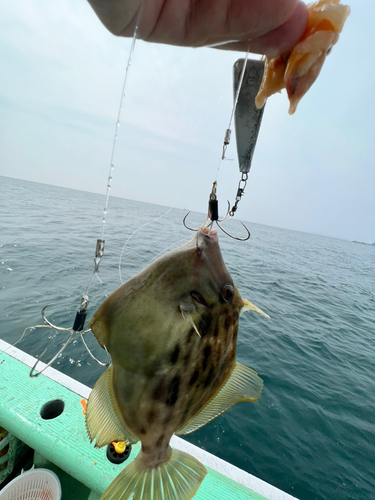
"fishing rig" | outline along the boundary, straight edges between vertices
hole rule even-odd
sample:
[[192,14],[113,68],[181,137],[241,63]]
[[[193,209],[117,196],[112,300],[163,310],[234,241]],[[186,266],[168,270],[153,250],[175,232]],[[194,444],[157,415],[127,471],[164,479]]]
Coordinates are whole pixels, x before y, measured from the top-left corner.
[[[264,110],[264,107],[260,110],[255,107],[255,98],[260,86],[264,70],[264,60],[249,60],[247,51],[245,59],[240,59],[234,64],[233,73],[234,101],[228,127],[225,132],[221,156],[215,180],[209,195],[208,210],[208,215],[204,226],[211,230],[215,223],[227,235],[237,240],[244,241],[250,238],[250,231],[241,223],[247,232],[247,236],[243,238],[236,237],[228,233],[221,225],[223,221],[235,215],[239,203],[244,195],[256,143]],[[51,328],[57,332],[66,332],[70,334],[67,340],[53,357],[40,371],[36,370],[37,365],[47,350],[44,350],[30,371],[30,377],[37,377],[47,369],[62,353],[71,342],[76,335],[80,336],[83,344],[91,358],[101,366],[108,366],[110,362],[110,356],[106,348],[107,362],[102,362],[94,356],[84,339],[84,335],[92,331],[84,328],[89,302],[89,288],[95,276],[101,282],[99,275],[99,265],[104,254],[105,241],[104,236],[104,230],[108,208],[110,192],[114,167],[114,157],[118,132],[128,76],[137,37],[143,6],[142,0],[138,16],[127,63],[116,124],[109,171],[107,182],[105,206],[103,210],[101,237],[97,239],[94,260],[94,269],[85,293],[81,296],[81,303],[76,313],[74,322],[71,328],[60,327],[53,324],[46,316],[45,311],[51,304],[44,307],[42,313],[44,324],[26,328],[19,342],[27,330],[33,330],[37,328]],[[219,213],[217,193],[217,180],[222,162],[227,159],[225,155],[227,148],[230,143],[233,119],[234,120],[239,164],[240,178],[234,202],[231,208],[229,201],[227,212],[224,218],[219,219]],[[184,226],[191,231],[198,231],[187,226],[186,221],[189,212],[183,220]]]
[[114,168],[114,159],[118,134],[125,96],[125,92],[134,51],[144,4],[144,0],[142,0],[139,9],[136,20],[136,25],[134,31],[125,72],[115,129],[110,162],[109,172],[107,180],[106,195],[105,205],[103,211],[101,230],[101,237],[97,239],[95,252],[93,273],[89,281],[86,291],[81,298],[81,303],[76,313],[75,319],[72,328],[65,328],[54,325],[45,315],[45,310],[52,304],[49,304],[42,309],[42,317],[45,324],[26,328],[18,342],[22,339],[27,330],[33,330],[37,328],[51,328],[58,332],[67,332],[70,334],[67,340],[53,357],[40,371],[36,371],[36,367],[39,362],[47,350],[45,349],[42,353],[30,371],[30,377],[37,377],[47,369],[62,353],[71,342],[75,336],[79,335],[86,350],[93,360],[102,366],[108,366],[110,363],[110,356],[104,345],[104,348],[107,354],[107,361],[103,363],[93,355],[84,339],[84,335],[92,331],[89,329],[84,330],[89,302],[89,288],[95,276],[101,284],[102,283],[99,277],[99,265],[104,254],[105,241],[104,238],[104,231],[108,209],[110,192],[112,185],[112,176]]
[[[221,156],[215,179],[209,196],[207,217],[204,227],[212,228],[214,223],[226,234],[232,238],[243,242],[250,238],[250,232],[245,225],[241,222],[247,233],[244,238],[239,238],[228,233],[220,224],[227,219],[234,216],[238,209],[239,204],[245,192],[257,140],[265,107],[258,109],[255,105],[255,98],[259,90],[264,70],[264,60],[253,60],[248,58],[248,51],[246,57],[235,62],[233,69],[233,81],[234,101],[228,127],[225,132]],[[239,170],[241,174],[234,202],[232,208],[229,201],[226,215],[220,220],[217,194],[218,176],[222,162],[227,159],[225,155],[231,139],[233,118],[234,120]],[[198,231],[190,227],[185,223],[190,211],[183,220],[184,227],[193,231]]]

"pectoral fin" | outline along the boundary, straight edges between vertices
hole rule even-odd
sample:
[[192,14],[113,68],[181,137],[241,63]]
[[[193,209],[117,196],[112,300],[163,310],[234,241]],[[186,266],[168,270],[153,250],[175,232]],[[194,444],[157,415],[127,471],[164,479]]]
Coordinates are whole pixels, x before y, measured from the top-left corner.
[[237,362],[229,378],[225,384],[209,403],[183,427],[175,433],[178,435],[183,435],[188,434],[203,426],[229,409],[237,403],[245,401],[257,401],[261,394],[263,387],[263,381],[255,371]]
[[114,441],[124,441],[128,444],[134,444],[139,440],[133,436],[126,427],[115,399],[112,384],[112,366],[110,366],[101,376],[96,383],[90,394],[87,405],[86,414],[86,426],[91,442],[96,439],[95,446],[99,448]]
[[240,312],[240,315],[247,311],[254,311],[260,314],[265,317],[270,319],[270,317],[260,309],[256,306],[252,304],[252,303],[245,299],[243,299],[244,306],[242,308]]

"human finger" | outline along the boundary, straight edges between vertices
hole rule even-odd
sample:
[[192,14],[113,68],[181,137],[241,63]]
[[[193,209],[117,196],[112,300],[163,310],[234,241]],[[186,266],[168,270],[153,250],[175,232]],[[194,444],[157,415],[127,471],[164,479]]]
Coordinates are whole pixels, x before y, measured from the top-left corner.
[[240,40],[235,41],[218,45],[215,48],[226,50],[241,51],[247,51],[248,49],[253,53],[263,54],[270,58],[272,58],[287,51],[297,43],[301,39],[306,27],[308,19],[307,5],[302,2],[298,2],[295,10],[289,19],[279,27],[257,38]]
[[[243,41],[259,39],[265,37],[259,44],[253,42],[254,50],[260,51],[263,45],[267,48],[278,40],[285,38],[284,46],[289,44],[288,40],[295,38],[295,22],[298,17],[294,13],[302,10],[300,0],[201,0],[197,1],[185,0],[143,0],[142,14],[138,33],[138,37],[146,41],[176,45],[197,47],[240,40],[240,45]],[[133,36],[139,9],[141,5],[140,0],[89,0],[99,18],[112,33],[119,36]],[[286,29],[269,38],[266,37],[285,25]],[[287,31],[289,26],[292,30],[291,35]],[[291,18],[292,22],[287,24]]]

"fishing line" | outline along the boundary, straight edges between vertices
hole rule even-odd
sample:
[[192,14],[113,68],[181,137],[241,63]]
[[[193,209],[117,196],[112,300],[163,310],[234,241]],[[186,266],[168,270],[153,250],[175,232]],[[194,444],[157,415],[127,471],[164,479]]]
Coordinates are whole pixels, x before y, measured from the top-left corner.
[[229,122],[228,127],[225,132],[223,144],[222,154],[219,163],[216,175],[215,181],[217,182],[220,168],[223,160],[227,159],[225,155],[227,148],[230,143],[231,135],[232,129],[231,131],[234,114],[236,110],[237,105],[239,96],[242,86],[244,76],[247,64],[248,56],[249,56],[250,48],[248,48],[244,61],[243,67],[240,76],[238,87],[235,96],[231,114]]
[[[223,222],[230,214],[230,206],[228,201],[228,210],[226,216],[220,221],[218,217],[218,208],[216,195],[217,181],[221,164],[224,159],[226,159],[225,154],[227,147],[230,143],[231,129],[234,115],[237,105],[247,64],[250,48],[250,46],[247,51],[240,76],[238,87],[236,92],[228,126],[225,133],[222,155],[218,167],[215,180],[209,200],[209,215],[204,225],[206,227],[211,231],[214,219],[223,232],[229,236],[241,241],[246,240],[250,237],[250,234],[246,227],[247,235],[245,238],[240,238],[234,237],[224,230],[219,224],[219,222]],[[133,232],[125,243],[122,249],[119,261],[119,275],[121,283],[123,283],[121,268],[122,259],[124,251],[130,240],[139,230],[167,215],[172,208],[159,217],[142,225],[138,229]],[[157,257],[165,252],[169,248],[173,247],[176,243],[174,243],[166,248],[150,261],[151,264]],[[220,43],[208,45],[208,46],[213,47],[222,45],[229,42]],[[183,223],[186,228],[191,229],[185,224],[186,216],[185,217]],[[185,241],[185,239],[179,241]]]
[[132,57],[134,52],[139,26],[143,12],[144,0],[142,0],[140,4],[139,10],[137,15],[136,24],[133,36],[128,58],[123,84],[116,123],[111,155],[110,164],[107,182],[105,207],[104,207],[103,212],[101,232],[101,238],[97,240],[97,243],[94,261],[94,270],[87,287],[86,295],[88,295],[89,288],[95,275],[101,283],[101,281],[98,275],[99,273],[99,264],[104,252],[104,246],[105,242],[104,237],[104,231],[108,209],[110,192],[112,185],[112,174],[115,167],[114,164],[114,160],[118,135],[118,130],[120,126],[121,116],[123,108],[123,102],[125,98],[125,91],[129,73],[132,62]]
[[45,325],[38,325],[26,328],[21,337],[20,341],[28,329],[44,328],[49,327],[57,331],[64,331],[70,334],[68,340],[64,343],[55,356],[37,373],[36,367],[46,350],[38,358],[30,373],[30,377],[37,377],[59,357],[78,332],[80,336],[83,344],[90,357],[102,366],[108,366],[110,362],[110,357],[105,347],[107,354],[107,362],[103,363],[94,356],[85,342],[83,335],[90,332],[90,329],[84,331],[84,326],[87,314],[87,309],[89,302],[88,292],[94,276],[97,276],[100,283],[102,283],[99,277],[99,265],[104,252],[104,247],[105,243],[104,236],[104,230],[108,210],[110,191],[112,184],[112,173],[114,169],[114,160],[122,110],[125,97],[125,92],[127,83],[139,27],[143,10],[144,0],[141,1],[136,18],[136,23],[133,36],[126,67],[115,128],[115,132],[112,147],[109,171],[107,182],[105,201],[105,206],[103,210],[101,233],[101,238],[97,240],[94,262],[94,270],[87,287],[86,292],[81,299],[81,304],[76,314],[75,320],[72,328],[65,328],[59,327],[51,323],[46,317],[44,311],[49,305],[45,306],[42,311],[42,315]]
[[146,223],[145,223],[139,227],[129,236],[124,245],[121,252],[119,262],[119,276],[121,283],[124,283],[123,279],[122,281],[122,277],[121,266],[123,253],[125,249],[129,242],[136,233],[141,229],[152,223],[153,223],[162,218],[170,212],[173,208],[174,207],[170,207],[165,213],[158,217]]
[[153,262],[161,255],[167,250],[176,246],[176,245],[180,245],[180,243],[186,242],[190,240],[190,238],[186,238],[186,237],[184,238],[179,240],[166,247],[160,252],[155,256],[151,260],[148,264],[149,265]]
[[[221,157],[218,166],[215,179],[212,186],[211,192],[209,196],[208,209],[208,215],[204,227],[207,227],[210,232],[215,222],[222,231],[230,237],[239,241],[247,241],[250,237],[250,232],[243,223],[241,223],[244,227],[247,233],[245,237],[241,238],[233,236],[223,229],[220,224],[229,218],[234,216],[238,204],[244,192],[247,180],[247,175],[242,174],[237,191],[235,204],[230,210],[230,205],[228,201],[228,209],[226,215],[221,219],[219,219],[219,214],[217,194],[216,195],[219,174],[221,165],[223,160],[228,160],[225,155],[227,148],[230,143],[232,129],[232,124],[242,86],[247,64],[250,48],[250,46],[246,53],[239,79],[235,95],[229,122],[228,127],[225,132]],[[187,214],[182,222],[187,229],[194,231],[198,230],[189,227],[186,223]]]
[[101,233],[101,241],[104,237],[104,230],[108,208],[109,200],[112,178],[112,173],[114,169],[114,159],[118,134],[118,128],[120,127],[121,115],[123,108],[123,103],[125,96],[126,85],[128,78],[129,72],[132,62],[132,58],[134,51],[140,22],[143,10],[144,0],[142,0],[140,6],[137,17],[136,24],[129,53],[123,84],[120,101],[116,123],[111,155],[109,171],[107,183],[106,194],[106,199],[105,206],[103,210],[102,226]]

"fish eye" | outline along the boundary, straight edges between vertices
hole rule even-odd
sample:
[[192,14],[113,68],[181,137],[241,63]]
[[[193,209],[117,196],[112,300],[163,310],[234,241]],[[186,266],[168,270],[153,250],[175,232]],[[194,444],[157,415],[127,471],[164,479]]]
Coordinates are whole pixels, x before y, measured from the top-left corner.
[[225,302],[231,302],[234,296],[234,290],[232,286],[230,285],[225,285],[222,289],[221,294],[222,292],[222,296]]

